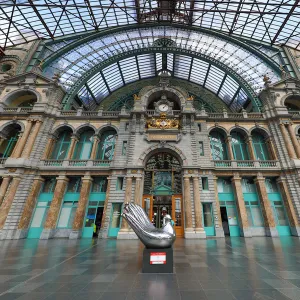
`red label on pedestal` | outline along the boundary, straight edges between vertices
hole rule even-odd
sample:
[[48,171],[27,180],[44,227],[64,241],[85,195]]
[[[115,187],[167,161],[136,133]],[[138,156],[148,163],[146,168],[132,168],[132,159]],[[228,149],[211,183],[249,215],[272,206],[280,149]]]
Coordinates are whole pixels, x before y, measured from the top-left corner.
[[166,264],[166,252],[151,252],[150,255],[150,264]]

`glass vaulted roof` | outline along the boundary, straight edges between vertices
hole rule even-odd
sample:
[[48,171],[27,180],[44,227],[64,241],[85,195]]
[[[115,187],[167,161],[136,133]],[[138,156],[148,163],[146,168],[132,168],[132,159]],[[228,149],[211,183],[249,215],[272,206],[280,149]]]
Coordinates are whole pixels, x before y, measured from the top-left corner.
[[[115,90],[131,82],[156,76],[161,69],[169,70],[174,77],[185,79],[203,86],[217,94],[232,110],[239,110],[247,100],[247,93],[245,85],[257,95],[263,87],[263,77],[266,73],[272,82],[278,81],[280,77],[275,69],[280,65],[280,57],[277,51],[270,51],[266,54],[257,49],[253,52],[228,40],[201,32],[168,26],[159,26],[147,28],[139,28],[118,32],[93,39],[73,47],[66,43],[48,45],[44,54],[39,58],[45,62],[44,74],[50,77],[56,74],[60,74],[60,81],[70,95],[78,93],[79,98],[88,106],[93,106],[100,103],[102,99]],[[272,67],[268,62],[268,58],[272,58]],[[63,51],[64,47],[69,47],[70,51]],[[51,60],[53,54],[56,58]]]
[[50,39],[89,31],[93,32],[116,26],[146,23],[156,23],[167,22],[186,25],[191,25],[223,32],[229,35],[245,37],[270,44],[285,45],[300,49],[300,11],[299,0],[262,0],[258,1],[236,0],[225,1],[219,0],[160,1],[136,0],[58,0],[0,0],[0,47],[4,49],[9,46],[18,44],[41,38]]

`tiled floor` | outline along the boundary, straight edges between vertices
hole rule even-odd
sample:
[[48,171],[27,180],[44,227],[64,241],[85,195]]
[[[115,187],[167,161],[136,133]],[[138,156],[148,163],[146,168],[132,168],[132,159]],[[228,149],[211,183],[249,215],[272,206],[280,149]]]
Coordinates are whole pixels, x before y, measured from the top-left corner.
[[138,299],[146,300],[153,299],[231,300],[267,300],[300,299],[300,239],[295,237],[273,239],[269,238],[234,238],[202,240],[191,240],[177,239],[174,248],[174,274],[140,274],[143,246],[137,241],[95,240],[45,240],[0,241],[0,299],[39,300],[49,299],[57,300]]

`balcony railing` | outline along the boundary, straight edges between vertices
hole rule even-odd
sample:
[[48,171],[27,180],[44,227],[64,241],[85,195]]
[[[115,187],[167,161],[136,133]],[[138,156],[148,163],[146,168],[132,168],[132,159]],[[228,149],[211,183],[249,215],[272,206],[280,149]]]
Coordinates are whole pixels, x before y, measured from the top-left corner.
[[279,168],[279,162],[275,160],[264,160],[266,161],[258,160],[213,160],[212,162],[216,168],[265,168]]
[[79,167],[85,167],[89,168],[98,167],[106,167],[110,166],[111,161],[109,160],[56,160],[51,159],[47,160],[41,160],[40,162],[40,166],[45,167],[63,167],[67,168],[70,167],[74,168]]

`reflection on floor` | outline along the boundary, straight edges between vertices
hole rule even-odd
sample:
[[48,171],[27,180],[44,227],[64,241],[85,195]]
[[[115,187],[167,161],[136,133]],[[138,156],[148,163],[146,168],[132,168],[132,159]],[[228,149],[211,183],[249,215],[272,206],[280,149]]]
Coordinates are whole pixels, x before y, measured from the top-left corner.
[[235,299],[240,300],[300,299],[300,239],[293,237],[283,238],[232,238],[196,241],[178,239],[174,245],[175,265],[175,274],[157,275],[140,273],[142,249],[141,244],[137,241],[95,240],[53,240],[43,241],[38,240],[0,241],[0,299],[39,300],[49,299],[59,300],[136,299],[160,299],[165,300],[188,299],[199,300],[203,299],[230,300]]

